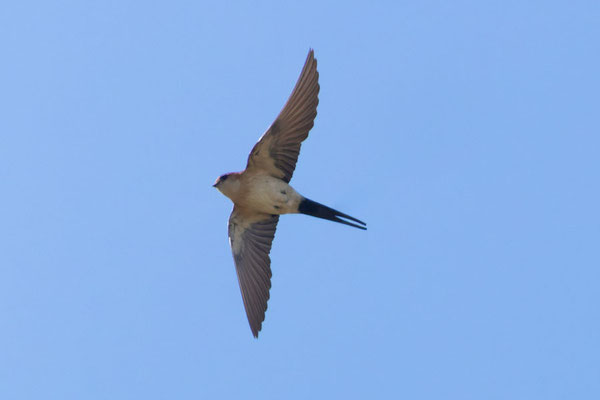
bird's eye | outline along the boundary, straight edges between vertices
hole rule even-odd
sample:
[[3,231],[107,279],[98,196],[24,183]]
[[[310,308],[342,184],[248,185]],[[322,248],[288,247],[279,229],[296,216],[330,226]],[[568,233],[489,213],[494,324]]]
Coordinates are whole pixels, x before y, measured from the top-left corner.
[[221,181],[225,181],[228,177],[227,173],[226,175],[222,175],[219,179]]

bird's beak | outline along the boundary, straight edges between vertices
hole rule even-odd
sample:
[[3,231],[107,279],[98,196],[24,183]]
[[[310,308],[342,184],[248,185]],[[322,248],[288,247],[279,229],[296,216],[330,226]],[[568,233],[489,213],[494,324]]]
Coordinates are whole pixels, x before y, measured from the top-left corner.
[[215,183],[211,186],[214,187],[218,186],[217,185],[217,183]]

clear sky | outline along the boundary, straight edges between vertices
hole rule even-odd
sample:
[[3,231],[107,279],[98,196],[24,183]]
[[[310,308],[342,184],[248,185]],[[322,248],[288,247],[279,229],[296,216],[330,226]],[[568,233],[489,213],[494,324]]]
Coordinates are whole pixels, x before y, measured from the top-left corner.
[[[282,2],[187,1],[12,1],[0,5],[0,399],[6,399],[476,399],[600,399],[600,4],[596,1],[498,1]],[[272,250],[273,288],[260,339],[253,339],[245,315],[226,234],[231,202],[210,186],[220,174],[243,169],[251,147],[279,112],[295,83],[309,48],[315,48],[321,87],[318,117],[302,150],[292,184],[302,194],[368,222],[368,232],[305,216],[282,216]]]

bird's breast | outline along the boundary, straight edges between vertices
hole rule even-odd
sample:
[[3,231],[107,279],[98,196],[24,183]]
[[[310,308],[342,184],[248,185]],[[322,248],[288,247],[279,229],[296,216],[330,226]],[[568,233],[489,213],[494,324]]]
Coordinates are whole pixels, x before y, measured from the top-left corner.
[[270,214],[277,214],[296,213],[300,202],[302,198],[289,184],[280,179],[264,175],[250,177],[243,185],[244,187],[243,194],[237,203],[247,208],[260,212]]

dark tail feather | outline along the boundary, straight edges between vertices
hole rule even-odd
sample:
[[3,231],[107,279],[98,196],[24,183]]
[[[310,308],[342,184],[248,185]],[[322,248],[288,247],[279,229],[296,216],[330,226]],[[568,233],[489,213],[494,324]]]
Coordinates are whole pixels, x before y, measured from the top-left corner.
[[[363,222],[355,218],[314,201],[304,198],[300,203],[298,209],[300,213],[336,222],[340,223],[361,229],[366,230],[366,223]],[[340,218],[341,217],[356,222],[365,226],[352,223]]]

